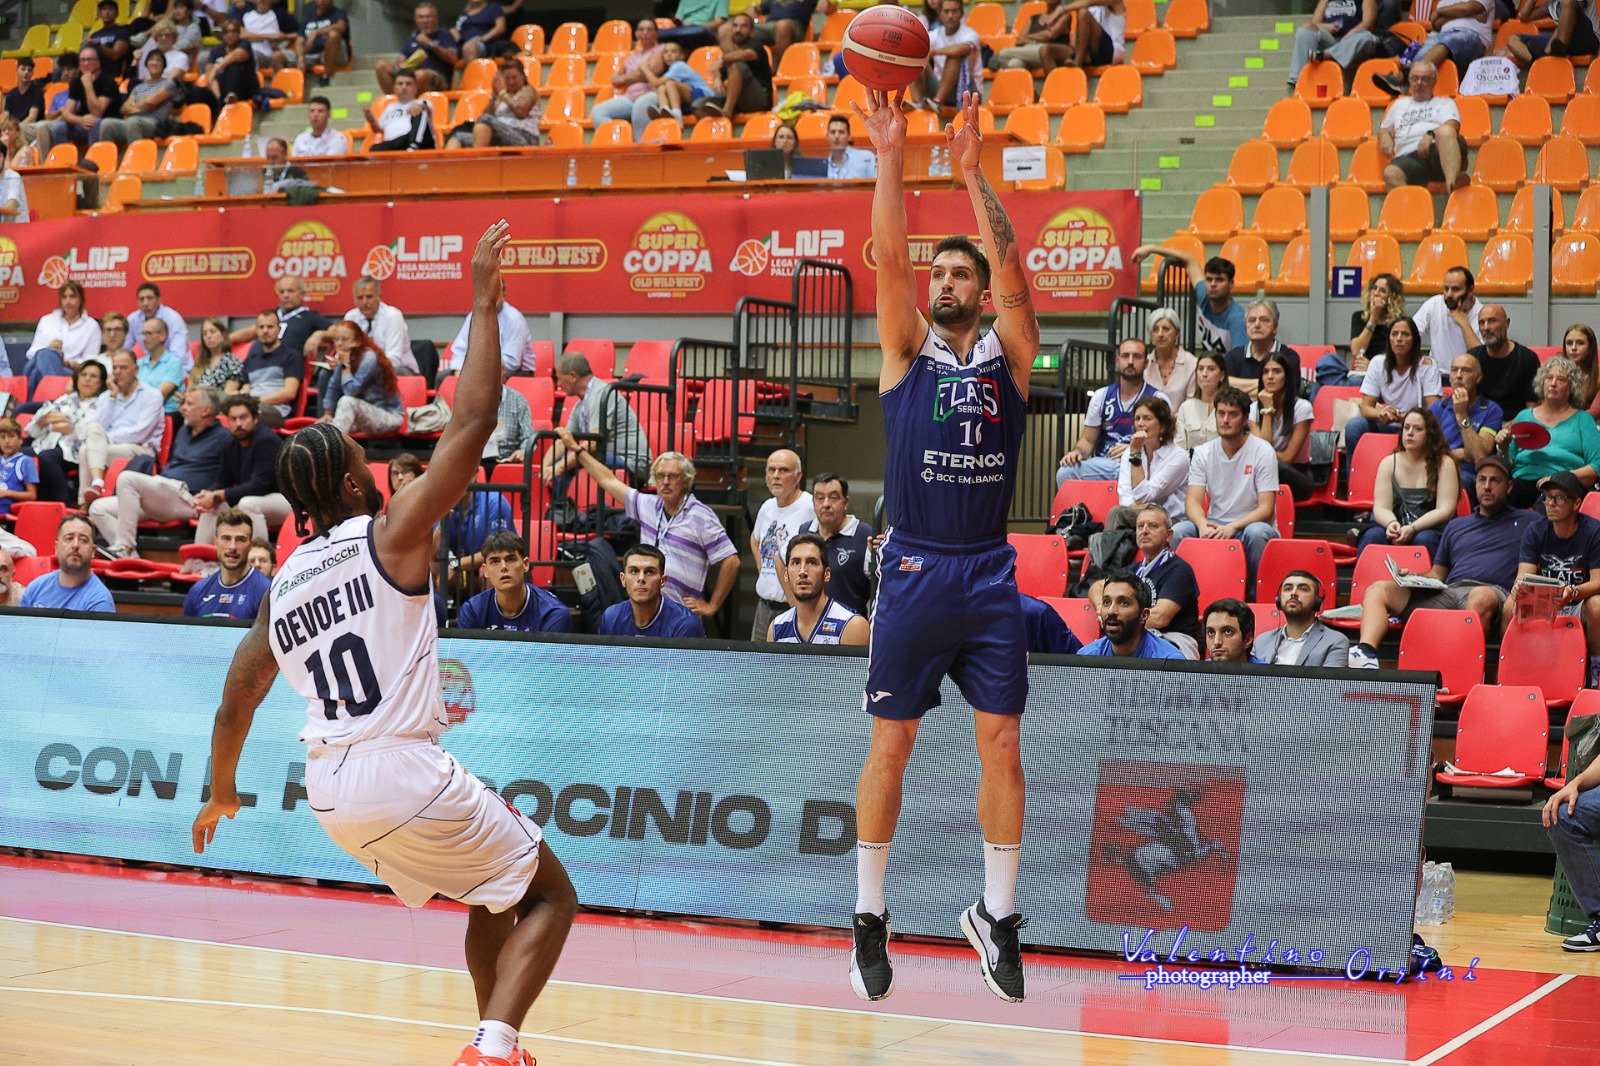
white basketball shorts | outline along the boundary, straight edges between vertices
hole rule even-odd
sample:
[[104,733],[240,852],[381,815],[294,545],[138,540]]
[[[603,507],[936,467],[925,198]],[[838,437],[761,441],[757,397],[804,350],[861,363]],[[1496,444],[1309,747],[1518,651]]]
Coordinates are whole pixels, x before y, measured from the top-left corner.
[[436,894],[500,913],[521,901],[537,868],[542,830],[469,772],[454,757],[431,741],[396,738],[371,741],[346,749],[313,749],[305,771],[309,803],[329,837],[392,889],[407,907],[421,907]]

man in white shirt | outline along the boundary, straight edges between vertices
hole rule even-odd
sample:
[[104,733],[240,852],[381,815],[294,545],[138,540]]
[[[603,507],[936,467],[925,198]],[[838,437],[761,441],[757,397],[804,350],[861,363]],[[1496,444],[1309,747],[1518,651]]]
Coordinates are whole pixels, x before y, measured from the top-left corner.
[[[535,366],[531,336],[525,316],[505,299],[505,281],[502,276],[501,293],[497,307],[503,370],[503,378],[508,378],[519,370],[532,372]],[[470,313],[464,321],[457,335],[444,354],[440,370],[446,374],[459,371],[467,350],[471,318]]]
[[383,111],[381,115],[375,115],[370,105],[363,111],[368,127],[376,131],[377,143],[372,144],[370,151],[405,151],[437,148],[437,141],[432,119],[432,108],[430,104],[418,99],[416,76],[412,71],[402,69],[394,74],[395,98]]
[[756,585],[758,599],[750,640],[765,641],[772,620],[790,608],[790,593],[786,585],[786,568],[783,564],[789,543],[805,524],[816,520],[813,497],[803,487],[804,477],[800,459],[796,453],[787,449],[779,449],[769,456],[766,467],[766,484],[773,495],[761,507],[752,526],[751,549],[760,567]]
[[294,63],[296,56],[295,44],[299,37],[297,24],[286,8],[279,10],[273,0],[254,0],[254,7],[241,12],[239,20],[243,30],[242,40],[250,44],[255,56],[258,68],[275,73]]
[[1466,266],[1452,267],[1444,273],[1441,293],[1426,299],[1413,316],[1422,340],[1426,345],[1435,367],[1449,367],[1455,358],[1482,343],[1479,322],[1484,306],[1475,296],[1475,278]]
[[1460,133],[1461,115],[1453,99],[1433,95],[1438,72],[1432,63],[1420,61],[1412,65],[1408,74],[1410,95],[1398,98],[1389,107],[1380,126],[1378,144],[1380,152],[1390,160],[1384,170],[1384,178],[1389,189],[1410,184],[1423,185],[1438,181],[1453,189],[1467,179],[1464,169],[1466,145]]
[[140,336],[145,322],[154,317],[165,323],[167,330],[166,350],[178,358],[185,372],[192,368],[194,360],[190,350],[188,327],[182,315],[162,303],[159,287],[151,282],[145,282],[138,287],[136,294],[138,308],[128,315],[129,335]]
[[930,30],[930,69],[925,80],[920,79],[910,85],[908,98],[932,110],[957,106],[965,91],[983,92],[981,42],[977,32],[964,24],[964,6],[962,0],[941,0],[938,7],[939,23]]
[[295,137],[290,154],[293,158],[307,157],[340,156],[350,154],[349,141],[344,133],[329,127],[331,104],[325,96],[314,96],[307,102],[310,128],[301,132]]
[[1172,542],[1175,547],[1188,537],[1201,536],[1212,539],[1232,539],[1241,541],[1246,555],[1248,588],[1253,589],[1258,564],[1267,542],[1279,536],[1275,524],[1276,498],[1279,485],[1277,456],[1271,442],[1249,433],[1246,417],[1251,402],[1246,394],[1230,386],[1219,391],[1214,401],[1218,438],[1196,448],[1191,464],[1186,504],[1187,519],[1174,526]]
[[828,152],[828,178],[834,180],[871,179],[877,176],[876,154],[870,151],[851,147],[851,132],[849,120],[844,115],[834,115],[829,120],[827,128]]
[[345,314],[343,320],[358,325],[384,351],[397,373],[415,375],[422,373],[411,348],[408,326],[403,314],[399,309],[382,302],[380,283],[372,277],[364,276],[351,286],[355,307]]

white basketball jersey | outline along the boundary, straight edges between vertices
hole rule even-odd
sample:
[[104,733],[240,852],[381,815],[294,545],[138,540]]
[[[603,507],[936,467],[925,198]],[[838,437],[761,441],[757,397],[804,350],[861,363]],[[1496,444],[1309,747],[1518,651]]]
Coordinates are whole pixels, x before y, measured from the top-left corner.
[[372,517],[356,516],[340,523],[327,535],[300,544],[273,578],[270,596],[271,644],[280,668],[296,692],[308,701],[308,723],[299,738],[310,745],[343,746],[382,737],[435,738],[448,727],[438,673],[437,629],[431,588],[414,591],[399,589],[384,571],[374,550]]

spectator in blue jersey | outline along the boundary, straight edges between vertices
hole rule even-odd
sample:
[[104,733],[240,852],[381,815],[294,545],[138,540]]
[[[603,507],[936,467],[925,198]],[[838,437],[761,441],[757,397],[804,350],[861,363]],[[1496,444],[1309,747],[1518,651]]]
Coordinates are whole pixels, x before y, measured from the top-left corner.
[[1147,345],[1141,338],[1130,337],[1120,343],[1116,358],[1116,381],[1095,391],[1090,398],[1084,424],[1075,447],[1061,458],[1056,479],[1058,487],[1067,480],[1117,480],[1122,455],[1127,451],[1134,432],[1133,423],[1134,407],[1141,399],[1162,395],[1146,382]]
[[1159,254],[1183,264],[1194,287],[1198,329],[1195,352],[1208,351],[1225,356],[1234,348],[1244,343],[1246,335],[1245,310],[1232,296],[1236,267],[1230,260],[1219,256],[1204,261],[1190,253],[1156,244],[1144,244],[1135,249],[1131,259],[1135,265],[1151,254]]
[[452,556],[451,565],[468,571],[478,569],[482,562],[482,556],[478,549],[492,533],[513,530],[513,511],[502,492],[474,492],[469,489],[462,497],[457,506],[445,520],[442,527],[448,548]]
[[796,605],[776,615],[765,629],[765,640],[770,643],[795,643],[825,645],[866,645],[870,636],[867,619],[825,594],[825,588],[829,570],[826,543],[817,533],[800,533],[789,540],[785,552],[784,566],[789,591]]
[[826,543],[828,574],[825,590],[828,596],[858,614],[866,615],[872,592],[872,575],[868,568],[872,553],[869,542],[874,534],[873,528],[850,513],[849,483],[837,474],[823,472],[813,480],[812,498],[817,519],[801,524],[799,532],[819,534]]
[[1062,618],[1052,607],[1041,600],[1020,592],[1027,637],[1028,651],[1032,654],[1080,654],[1083,644]]
[[1184,659],[1183,654],[1173,645],[1147,629],[1147,620],[1153,602],[1149,586],[1137,575],[1127,571],[1111,571],[1100,584],[1099,617],[1104,636],[1081,649],[1081,655],[1157,659]]
[[599,635],[611,636],[667,638],[674,637],[705,637],[700,615],[665,595],[667,558],[661,549],[648,543],[641,543],[628,549],[622,557],[622,581],[628,600],[605,609],[599,627]]
[[107,587],[90,571],[94,552],[94,532],[88,518],[80,513],[68,513],[59,523],[54,550],[58,568],[31,580],[22,596],[20,607],[87,612],[115,612],[115,606]]
[[1561,582],[1562,615],[1579,615],[1588,636],[1589,684],[1593,687],[1600,678],[1600,521],[1578,511],[1586,490],[1571,471],[1559,471],[1543,481],[1542,491],[1545,514],[1522,533],[1517,577],[1502,611],[1502,622],[1508,626],[1515,617],[1518,594],[1526,588],[1522,580],[1533,575]]
[[1235,598],[1222,598],[1207,606],[1204,616],[1207,658],[1213,662],[1264,664],[1263,660],[1252,653],[1255,636],[1255,615],[1250,606]]
[[572,633],[571,611],[555,595],[528,582],[529,556],[527,542],[514,532],[503,530],[489,535],[481,545],[480,554],[483,560],[480,573],[487,588],[461,605],[456,624],[459,629],[503,630],[528,633],[555,632]]
[[270,589],[270,579],[249,564],[252,534],[252,517],[241,510],[229,509],[216,519],[215,545],[220,569],[192,587],[185,600],[182,614],[186,617],[225,617],[253,621]]
[[1504,414],[1499,405],[1481,394],[1482,370],[1477,358],[1467,352],[1456,356],[1449,367],[1450,395],[1434,402],[1429,409],[1438,421],[1451,455],[1459,467],[1459,480],[1476,506],[1475,464],[1478,459],[1494,451],[1496,435],[1504,425]]
[[39,479],[38,465],[34,458],[21,452],[22,430],[18,422],[11,418],[0,418],[0,514],[10,514],[14,502],[30,502],[37,499]]

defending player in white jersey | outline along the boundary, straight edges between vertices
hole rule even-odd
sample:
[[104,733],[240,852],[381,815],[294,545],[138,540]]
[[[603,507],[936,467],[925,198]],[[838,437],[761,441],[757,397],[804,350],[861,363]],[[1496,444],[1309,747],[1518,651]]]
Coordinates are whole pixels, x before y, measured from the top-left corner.
[[434,526],[452,510],[473,478],[498,416],[501,371],[496,303],[501,291],[499,265],[509,228],[503,220],[483,234],[472,259],[474,300],[469,343],[453,416],[426,471],[377,518],[383,502],[361,446],[329,422],[302,429],[286,442],[277,461],[277,478],[304,541],[281,566],[259,615],[234,656],[214,726],[212,795],[194,822],[195,852],[213,841],[220,819],[239,812],[236,768],[252,719],[280,669],[308,704],[306,785],[310,805],[329,836],[415,908],[439,894],[470,904],[465,951],[481,1020],[476,1038],[458,1055],[455,1066],[531,1066],[533,1058],[517,1046],[517,1029],[554,968],[578,907],[571,881],[533,824],[436,744],[447,725],[440,688],[430,569]]

